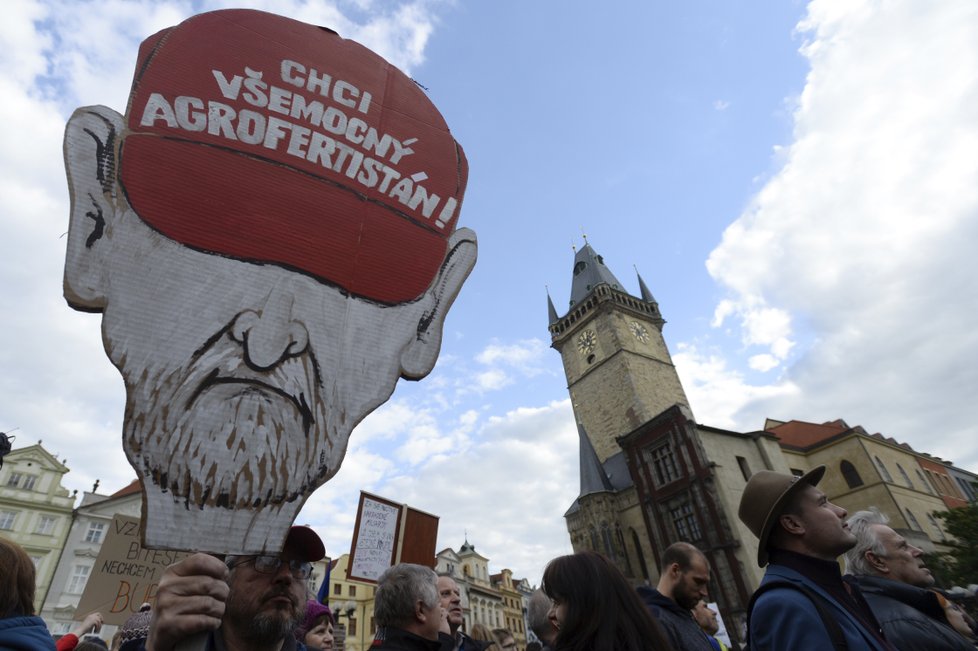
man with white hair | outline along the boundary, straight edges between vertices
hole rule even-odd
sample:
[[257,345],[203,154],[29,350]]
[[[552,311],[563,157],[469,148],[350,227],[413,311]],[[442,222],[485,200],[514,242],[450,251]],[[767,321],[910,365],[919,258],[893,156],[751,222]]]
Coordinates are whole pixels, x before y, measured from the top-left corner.
[[439,634],[445,621],[445,612],[441,605],[436,583],[437,574],[429,568],[417,564],[402,563],[389,568],[379,577],[374,602],[374,621],[378,628],[371,649],[375,651],[438,651],[441,646]]
[[848,520],[849,531],[857,538],[857,545],[844,554],[846,571],[858,585],[883,629],[888,641],[900,651],[915,651],[922,648],[931,651],[974,651],[974,646],[950,626],[937,594],[931,589],[936,581],[922,559],[923,551],[909,542],[888,525],[888,517],[875,510],[855,512]]

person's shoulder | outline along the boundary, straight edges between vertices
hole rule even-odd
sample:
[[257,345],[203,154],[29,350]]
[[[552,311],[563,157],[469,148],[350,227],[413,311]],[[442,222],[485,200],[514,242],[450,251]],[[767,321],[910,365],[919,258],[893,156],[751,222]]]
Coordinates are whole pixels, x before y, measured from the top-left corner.
[[753,601],[753,612],[765,619],[771,617],[771,610],[783,616],[789,612],[801,611],[806,615],[815,615],[815,610],[812,606],[812,589],[800,575],[792,571],[785,573],[768,571]]

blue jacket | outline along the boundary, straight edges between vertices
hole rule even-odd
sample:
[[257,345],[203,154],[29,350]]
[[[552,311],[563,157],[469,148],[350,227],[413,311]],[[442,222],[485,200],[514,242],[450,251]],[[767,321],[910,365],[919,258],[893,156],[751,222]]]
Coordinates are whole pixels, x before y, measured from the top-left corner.
[[[827,651],[832,649],[831,639],[810,599],[802,592],[789,588],[776,588],[760,596],[755,603],[750,619],[750,648],[754,651]],[[761,585],[773,581],[787,581],[803,585],[823,598],[840,625],[850,651],[888,651],[857,619],[814,582],[793,569],[779,565],[769,565]]]
[[0,649],[7,651],[42,651],[49,650],[54,651],[55,643],[43,620],[36,616],[19,616],[0,619]]

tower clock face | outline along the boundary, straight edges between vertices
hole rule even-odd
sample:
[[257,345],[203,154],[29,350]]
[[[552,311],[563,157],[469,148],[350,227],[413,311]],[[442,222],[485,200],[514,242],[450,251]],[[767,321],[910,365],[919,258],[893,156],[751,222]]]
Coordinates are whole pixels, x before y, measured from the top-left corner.
[[629,324],[629,329],[636,339],[643,343],[648,343],[649,339],[649,334],[647,328],[637,321],[631,321]]
[[596,343],[596,337],[593,330],[587,329],[580,334],[577,340],[577,346],[579,351],[582,355],[586,355],[590,354],[594,351]]

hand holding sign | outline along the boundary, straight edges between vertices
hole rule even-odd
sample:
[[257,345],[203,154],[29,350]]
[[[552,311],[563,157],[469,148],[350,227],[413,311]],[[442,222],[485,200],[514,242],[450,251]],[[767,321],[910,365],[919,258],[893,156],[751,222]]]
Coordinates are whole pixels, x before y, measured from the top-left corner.
[[161,579],[157,596],[157,606],[153,611],[153,621],[146,647],[148,651],[172,649],[188,637],[216,629],[221,625],[229,592],[227,581],[228,569],[220,559],[204,554],[195,554],[168,568]]

